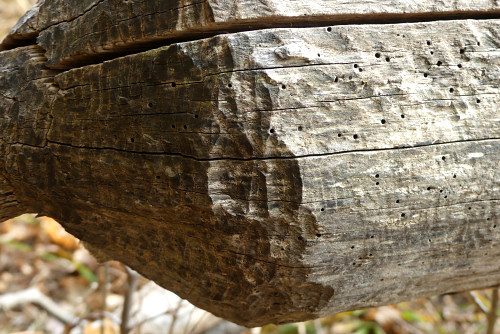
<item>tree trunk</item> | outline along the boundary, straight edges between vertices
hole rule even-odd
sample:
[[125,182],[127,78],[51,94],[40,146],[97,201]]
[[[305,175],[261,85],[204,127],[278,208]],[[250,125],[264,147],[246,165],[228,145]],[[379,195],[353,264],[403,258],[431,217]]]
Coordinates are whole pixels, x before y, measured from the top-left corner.
[[[383,1],[376,9],[361,0],[345,6],[326,1],[292,2],[285,9],[275,1],[205,1],[200,3],[165,1],[69,1],[57,15],[52,15],[60,2],[45,0],[24,17],[4,42],[0,60],[0,216],[3,220],[27,210],[54,217],[90,247],[128,265],[189,301],[222,317],[247,326],[303,320],[342,311],[500,284],[500,114],[500,29],[500,8],[487,1],[472,5],[462,0],[445,5]],[[277,29],[286,25],[318,27]],[[335,25],[346,22],[379,24]]]

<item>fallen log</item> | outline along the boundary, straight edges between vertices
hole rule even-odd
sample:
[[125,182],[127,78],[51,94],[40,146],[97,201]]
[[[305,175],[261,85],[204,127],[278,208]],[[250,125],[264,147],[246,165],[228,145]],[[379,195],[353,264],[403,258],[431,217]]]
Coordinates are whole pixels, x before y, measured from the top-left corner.
[[[194,304],[227,319],[248,326],[304,320],[336,312],[500,284],[500,157],[500,24],[498,7],[487,1],[471,9],[461,2],[439,10],[423,1],[416,9],[387,4],[379,14],[363,5],[339,9],[331,1],[295,3],[288,13],[280,12],[269,2],[266,10],[250,11],[254,2],[208,1],[192,5],[210,7],[213,17],[196,10],[176,21],[165,20],[166,28],[159,21],[145,22],[162,13],[184,12],[193,6],[180,2],[165,10],[147,6],[151,1],[81,1],[49,19],[46,13],[60,2],[46,0],[20,22],[3,44],[0,61],[0,219],[29,211],[53,217],[101,256],[118,259]],[[306,14],[310,26],[371,19],[413,21],[423,18],[488,18],[390,24],[332,25],[304,28],[272,28],[274,17],[300,27]],[[113,21],[128,23],[119,35],[113,34]],[[127,5],[131,13],[111,9]],[[132,13],[142,21],[132,24]],[[139,27],[135,34],[128,24]]]

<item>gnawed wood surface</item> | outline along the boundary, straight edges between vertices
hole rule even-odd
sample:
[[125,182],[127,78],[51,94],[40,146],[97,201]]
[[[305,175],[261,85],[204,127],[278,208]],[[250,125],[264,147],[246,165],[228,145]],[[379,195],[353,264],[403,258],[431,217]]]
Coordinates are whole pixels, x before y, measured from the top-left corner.
[[386,0],[374,2],[368,0],[356,1],[352,0],[339,2],[331,0],[299,1],[289,1],[285,4],[280,0],[244,0],[163,1],[151,0],[42,0],[20,20],[0,47],[8,48],[33,39],[38,36],[37,43],[47,50],[48,67],[67,69],[73,66],[95,62],[107,57],[122,53],[129,53],[133,50],[151,48],[156,40],[157,45],[166,41],[189,40],[221,33],[277,27],[298,27],[336,24],[404,22],[441,19],[466,18],[488,18],[500,16],[500,6],[496,0],[425,1],[402,1]]
[[[433,295],[500,284],[500,125],[500,47],[500,21],[491,19],[402,24],[343,26],[297,29],[273,29],[229,34],[160,48],[62,72],[48,69],[43,48],[35,46],[20,47],[0,53],[0,194],[7,194],[11,200],[0,199],[0,205],[10,202],[8,214],[28,210],[53,217],[98,252],[124,262],[189,301],[220,316],[248,326],[308,319],[330,313]],[[81,3],[82,8],[63,12],[68,23],[84,18],[108,1]],[[54,22],[38,37],[49,57],[59,46],[43,44],[43,33],[58,25]],[[79,24],[62,29],[68,34],[77,33]],[[74,20],[70,18],[80,11],[85,13]]]

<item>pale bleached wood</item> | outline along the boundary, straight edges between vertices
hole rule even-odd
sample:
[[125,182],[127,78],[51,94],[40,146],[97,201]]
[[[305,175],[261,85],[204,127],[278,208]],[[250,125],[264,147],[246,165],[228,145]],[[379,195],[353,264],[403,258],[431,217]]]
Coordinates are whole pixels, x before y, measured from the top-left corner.
[[498,285],[500,281],[499,184],[500,130],[498,109],[500,102],[499,20],[465,20],[393,25],[342,26],[299,29],[275,29],[230,34],[204,40],[182,43],[59,73],[47,69],[40,49],[34,46],[2,52],[0,60],[1,77],[8,93],[1,97],[1,153],[0,166],[22,204],[59,220],[69,231],[109,257],[121,260],[170,290],[217,315],[248,326],[308,319],[329,313],[394,302],[441,293]]
[[26,40],[37,38],[38,44],[47,50],[48,65],[53,68],[70,68],[78,65],[98,62],[101,58],[163,45],[168,41],[187,40],[209,36],[214,34],[266,28],[315,26],[333,24],[388,22],[410,22],[435,19],[472,18],[491,18],[500,16],[500,6],[496,0],[467,1],[399,1],[389,0],[377,1],[376,5],[371,1],[342,1],[330,0],[308,1],[287,1],[286,6],[282,1],[274,0],[257,1],[253,0],[238,1],[234,0],[176,1],[141,0],[91,0],[81,1],[45,0],[38,4],[20,20],[0,47],[10,48],[22,43]]

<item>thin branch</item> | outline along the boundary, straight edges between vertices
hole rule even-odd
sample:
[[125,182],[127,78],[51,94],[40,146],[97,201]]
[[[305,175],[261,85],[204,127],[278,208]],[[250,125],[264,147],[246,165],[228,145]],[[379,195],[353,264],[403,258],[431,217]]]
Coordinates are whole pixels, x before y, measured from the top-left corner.
[[107,307],[107,300],[109,285],[109,262],[105,262],[103,266],[104,272],[103,271],[102,288],[102,299],[103,297],[102,306],[102,316],[101,321],[102,319],[101,330],[101,334],[105,334],[105,321],[104,323],[105,314]]
[[488,325],[487,329],[486,334],[492,334],[494,333],[494,329],[497,316],[498,302],[498,298],[499,288],[497,287],[492,290],[491,304],[489,312],[487,316],[488,321]]
[[130,327],[139,327],[143,325],[143,324],[156,319],[162,316],[167,315],[172,315],[173,313],[172,311],[168,310],[164,312],[163,312],[145,319],[139,321],[132,326]]
[[306,334],[307,330],[306,329],[306,323],[304,322],[299,322],[298,324],[297,322],[298,330],[298,334]]
[[176,320],[177,322],[178,313],[182,306],[184,300],[180,299],[182,300],[179,300],[178,304],[175,310],[173,311],[172,316],[172,321],[170,325],[169,331],[168,332],[169,334],[173,334],[174,332],[174,328]]
[[68,325],[75,322],[75,318],[73,314],[65,310],[54,302],[48,297],[35,288],[30,288],[26,290],[7,294],[0,296],[0,309],[10,309],[19,306],[31,303],[43,309],[52,316],[64,324]]
[[121,334],[128,334],[130,330],[129,324],[131,307],[132,307],[132,303],[133,295],[137,288],[139,277],[140,277],[138,273],[131,269],[127,266],[124,267],[127,273],[127,277],[128,287],[125,296],[122,314],[122,318],[121,322],[120,331]]
[[471,296],[474,303],[480,310],[486,314],[489,312],[487,307],[482,302],[477,295],[478,294],[474,291],[470,291],[469,294]]
[[313,323],[315,330],[316,334],[323,334],[324,332],[320,319],[315,319],[314,321],[313,319]]

